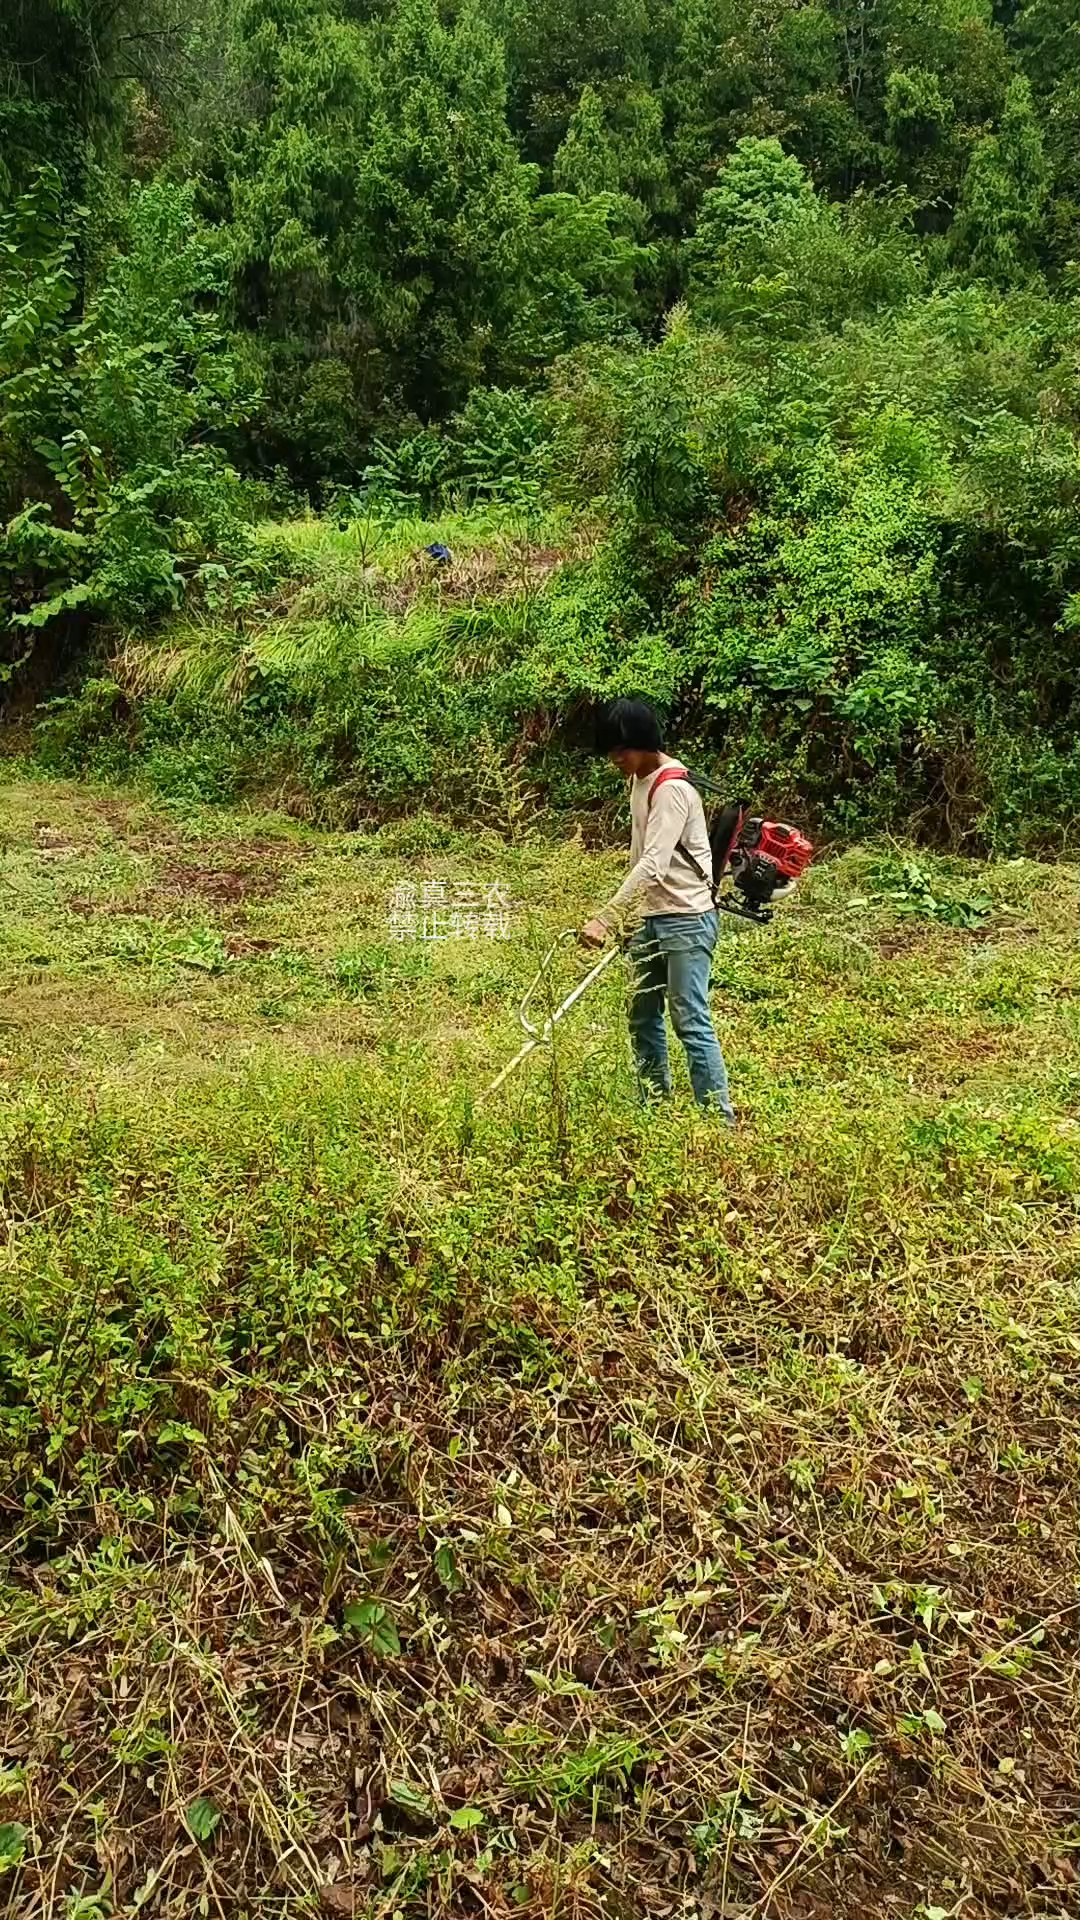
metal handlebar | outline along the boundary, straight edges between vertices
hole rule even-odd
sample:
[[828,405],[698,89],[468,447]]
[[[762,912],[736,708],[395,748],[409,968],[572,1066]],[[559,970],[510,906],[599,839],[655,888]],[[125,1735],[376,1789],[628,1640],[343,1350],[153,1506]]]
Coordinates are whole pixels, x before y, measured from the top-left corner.
[[528,1016],[529,1004],[558,950],[569,941],[577,941],[576,929],[568,929],[558,936],[542,960],[536,975],[526,991],[519,1009],[519,1020],[525,1032],[530,1036],[524,1045],[486,1090],[485,1098],[495,1093],[515,1069],[540,1046],[550,1040],[555,1026],[614,960],[620,956],[623,948],[617,943],[608,948],[590,970],[553,1011],[541,1027],[537,1027]]
[[539,1037],[542,1030],[529,1020],[526,1010],[558,950],[564,945],[577,939],[576,929],[567,929],[556,938],[542,960],[535,976],[522,999],[519,1010],[520,1023],[525,1032],[534,1037]]

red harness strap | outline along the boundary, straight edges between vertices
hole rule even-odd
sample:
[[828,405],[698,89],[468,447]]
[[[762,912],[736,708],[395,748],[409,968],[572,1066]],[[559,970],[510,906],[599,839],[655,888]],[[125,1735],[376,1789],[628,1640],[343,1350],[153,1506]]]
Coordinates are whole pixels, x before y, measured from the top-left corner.
[[[647,805],[647,811],[651,811],[652,802],[658,789],[668,781],[682,781],[694,786],[687,770],[681,764],[661,768],[655,776],[649,790]],[[708,890],[715,905],[716,895],[716,880],[709,877],[699,863],[684,845],[681,836],[674,850],[675,854],[680,855],[691,867],[701,882]]]
[[654,778],[649,790],[647,805],[647,811],[651,809],[654,798],[659,788],[667,782],[672,780],[689,781],[689,776],[687,771],[683,766],[673,766],[661,768]]

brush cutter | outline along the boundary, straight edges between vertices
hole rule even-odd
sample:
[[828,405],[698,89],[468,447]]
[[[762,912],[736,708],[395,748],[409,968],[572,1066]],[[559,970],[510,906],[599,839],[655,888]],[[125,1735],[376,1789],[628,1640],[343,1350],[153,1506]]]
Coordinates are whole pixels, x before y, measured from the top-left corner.
[[551,1013],[541,1027],[530,1016],[530,1009],[544,979],[562,948],[568,944],[577,944],[579,937],[578,929],[568,929],[558,936],[546,953],[520,1004],[518,1021],[529,1037],[524,1045],[503,1069],[485,1091],[484,1099],[493,1095],[519,1066],[537,1049],[551,1040],[555,1026],[584,995],[616,959],[626,952],[626,942],[617,942],[606,949],[592,967]]

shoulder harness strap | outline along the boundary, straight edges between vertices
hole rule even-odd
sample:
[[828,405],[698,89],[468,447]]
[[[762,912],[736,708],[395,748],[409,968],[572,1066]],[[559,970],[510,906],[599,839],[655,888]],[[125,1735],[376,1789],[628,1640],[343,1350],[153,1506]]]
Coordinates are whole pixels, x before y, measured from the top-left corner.
[[[662,785],[670,781],[681,781],[693,786],[695,784],[686,768],[680,765],[660,768],[650,786],[646,811],[650,811],[656,793]],[[714,902],[716,897],[716,881],[710,879],[700,864],[684,845],[680,836],[674,851],[689,864],[703,885],[707,887]]]

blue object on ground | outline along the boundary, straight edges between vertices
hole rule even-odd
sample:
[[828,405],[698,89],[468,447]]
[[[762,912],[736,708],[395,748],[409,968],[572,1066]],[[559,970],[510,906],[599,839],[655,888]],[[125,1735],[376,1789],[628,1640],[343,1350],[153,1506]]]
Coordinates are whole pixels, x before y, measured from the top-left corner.
[[424,548],[424,552],[431,558],[441,564],[445,564],[452,561],[452,554],[450,549],[442,543],[433,543]]

